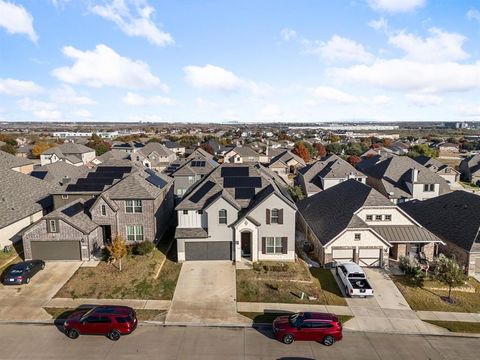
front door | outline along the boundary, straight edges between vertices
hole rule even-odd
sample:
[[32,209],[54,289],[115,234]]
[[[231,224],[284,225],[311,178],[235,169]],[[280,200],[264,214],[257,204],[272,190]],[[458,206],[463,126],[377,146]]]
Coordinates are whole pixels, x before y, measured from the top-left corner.
[[251,249],[252,233],[250,232],[242,232],[241,235],[241,245],[242,257],[251,257]]
[[104,244],[109,244],[112,242],[111,233],[111,226],[109,225],[103,225],[101,226],[102,228]]

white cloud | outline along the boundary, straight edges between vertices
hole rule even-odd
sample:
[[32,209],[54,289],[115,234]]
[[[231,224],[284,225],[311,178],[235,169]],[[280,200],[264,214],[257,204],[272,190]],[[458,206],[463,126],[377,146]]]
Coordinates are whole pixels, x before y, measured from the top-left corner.
[[33,100],[29,98],[23,98],[25,99],[18,100],[17,103],[18,106],[21,110],[31,112],[35,116],[40,119],[45,120],[57,120],[62,118],[63,114],[58,110],[56,105],[52,103],[37,100]]
[[443,62],[464,60],[470,56],[463,50],[463,45],[466,40],[465,36],[455,33],[449,33],[437,28],[429,29],[430,37],[423,38],[416,35],[407,33],[403,31],[389,37],[388,42],[392,45],[404,51],[406,59],[414,61],[426,62],[430,63],[435,62]]
[[57,103],[73,105],[91,105],[96,104],[96,101],[91,98],[87,96],[79,95],[70,85],[62,84],[59,88],[52,90],[50,97],[53,102]]
[[422,7],[426,4],[426,0],[366,0],[371,8],[377,11],[384,11],[392,13],[400,13],[409,12],[421,7]]
[[92,116],[92,115],[89,110],[83,109],[79,109],[71,112],[70,114],[75,117],[87,118],[91,118]]
[[100,44],[92,51],[81,51],[71,46],[63,47],[63,54],[74,61],[73,65],[54,69],[51,73],[60,80],[67,83],[74,84],[82,84],[94,87],[111,86],[122,88],[161,88],[165,90],[169,89],[161,83],[159,78],[152,74],[149,67],[145,62],[138,60],[133,60],[122,56],[104,44]]
[[384,105],[390,103],[392,100],[392,98],[388,96],[384,95],[377,95],[372,98],[372,103],[375,105]]
[[373,20],[368,23],[368,26],[374,29],[375,30],[380,31],[378,30],[388,31],[388,20],[383,17],[381,17],[381,18],[377,20]]
[[274,120],[278,119],[282,116],[282,112],[279,106],[275,104],[265,104],[267,105],[263,106],[258,115],[259,120]]
[[0,94],[8,95],[13,96],[23,96],[41,92],[43,89],[38,85],[34,82],[30,81],[26,81],[9,78],[4,79],[0,78]]
[[145,97],[138,94],[132,92],[128,92],[122,99],[123,103],[133,106],[154,105],[172,105],[176,102],[174,100],[168,97],[157,96]]
[[208,64],[202,67],[200,66],[187,66],[183,69],[185,73],[187,82],[196,88],[205,89],[211,89],[225,91],[234,91],[246,86],[245,81],[241,79],[232,72],[220,67]]
[[452,62],[440,63],[423,63],[410,61],[402,59],[383,60],[379,59],[373,65],[357,65],[345,68],[336,68],[330,69],[329,74],[338,80],[362,82],[383,88],[397,90],[405,90],[419,92],[447,92],[471,90],[480,88],[480,62],[469,64],[461,64]]
[[285,28],[281,30],[280,34],[283,40],[285,41],[289,41],[292,39],[294,39],[297,35],[296,31],[290,28]]
[[472,117],[480,117],[480,105],[474,104],[462,104],[457,107],[457,111],[462,115]]
[[196,105],[199,109],[204,110],[216,108],[220,105],[215,102],[207,99],[206,99],[199,97],[195,100]]
[[339,90],[332,87],[326,86],[319,86],[313,90],[313,96],[324,101],[332,103],[345,104],[350,104],[358,102],[358,98],[345,92]]
[[472,21],[473,20],[480,22],[480,11],[479,11],[476,9],[470,9],[467,13],[466,15],[468,20]]
[[163,46],[175,43],[173,37],[168,33],[160,29],[154,21],[155,9],[145,0],[112,0],[103,5],[96,5],[91,8],[92,12],[102,17],[115,23],[123,32],[129,36],[138,36],[147,38],[153,44]]
[[405,98],[409,101],[408,102],[416,106],[422,107],[438,105],[442,103],[443,101],[442,97],[436,95],[424,94],[407,94]]
[[17,5],[6,1],[0,0],[0,27],[5,28],[8,33],[13,34],[24,34],[28,35],[31,41],[35,42],[39,39],[33,27],[33,18],[31,14],[21,5]]
[[312,54],[317,54],[329,62],[335,62],[339,61],[367,63],[372,61],[374,57],[373,55],[366,51],[362,44],[358,43],[353,40],[336,35],[333,35],[331,39],[327,42],[319,41],[314,41],[303,39],[302,42],[306,52]]
[[222,113],[221,118],[227,121],[238,121],[240,120],[240,116],[234,111],[231,109],[227,109]]
[[67,3],[71,1],[72,0],[50,0],[50,1],[54,7],[58,8],[63,6]]

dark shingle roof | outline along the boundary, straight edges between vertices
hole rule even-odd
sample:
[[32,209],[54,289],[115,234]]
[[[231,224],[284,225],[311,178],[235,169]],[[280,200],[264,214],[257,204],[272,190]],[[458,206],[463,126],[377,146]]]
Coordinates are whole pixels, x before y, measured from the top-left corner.
[[124,178],[104,192],[104,195],[111,199],[155,199],[167,189],[168,189],[174,180],[169,177],[160,173],[154,173],[154,175],[162,180],[161,182],[163,186],[158,186],[148,180],[152,175],[151,170],[147,171],[142,169],[135,172]]
[[[30,175],[34,177],[48,182],[54,186],[58,188],[63,188],[66,184],[79,178],[87,175],[89,169],[83,166],[75,166],[71,164],[61,161],[34,168],[34,171]],[[67,177],[69,180],[65,181]]]
[[457,191],[428,200],[408,202],[400,205],[402,209],[406,212],[426,228],[444,240],[455,244],[468,252],[480,252],[480,196],[463,191]]
[[65,143],[49,149],[42,153],[43,154],[54,154],[52,153],[58,154],[58,151],[59,152],[65,155],[74,154],[81,154],[85,153],[94,152],[95,150],[86,146],[80,144],[70,143]]
[[33,164],[33,161],[28,159],[15,156],[0,150],[0,167],[5,168],[11,169],[14,168]]
[[89,234],[99,226],[96,223],[92,221],[86,212],[85,205],[83,199],[79,199],[60,208],[46,215],[43,219],[61,219],[74,227],[85,234]]

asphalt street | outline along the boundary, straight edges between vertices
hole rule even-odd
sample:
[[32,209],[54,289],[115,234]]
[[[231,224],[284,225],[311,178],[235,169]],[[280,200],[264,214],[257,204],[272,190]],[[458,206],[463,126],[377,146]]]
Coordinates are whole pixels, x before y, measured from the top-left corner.
[[49,325],[0,325],[0,359],[87,359],[91,360],[100,359],[246,359],[384,359],[477,359],[480,352],[480,338],[410,335],[397,335],[373,333],[344,332],[344,340],[328,347],[312,342],[297,342],[291,345],[285,345],[270,338],[268,331],[263,332],[254,329],[159,326],[145,325],[140,327],[131,335],[122,337],[119,341],[113,342],[102,336],[82,336],[75,340],[68,339],[56,327]]

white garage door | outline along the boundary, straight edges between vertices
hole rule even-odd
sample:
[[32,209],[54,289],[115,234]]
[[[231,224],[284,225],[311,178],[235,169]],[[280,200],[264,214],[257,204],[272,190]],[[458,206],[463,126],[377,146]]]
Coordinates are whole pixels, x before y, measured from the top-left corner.
[[359,265],[361,266],[374,267],[378,267],[381,265],[380,258],[381,250],[379,249],[364,249],[360,248],[359,251]]
[[332,249],[332,260],[335,261],[340,262],[353,261],[353,255],[354,249]]

